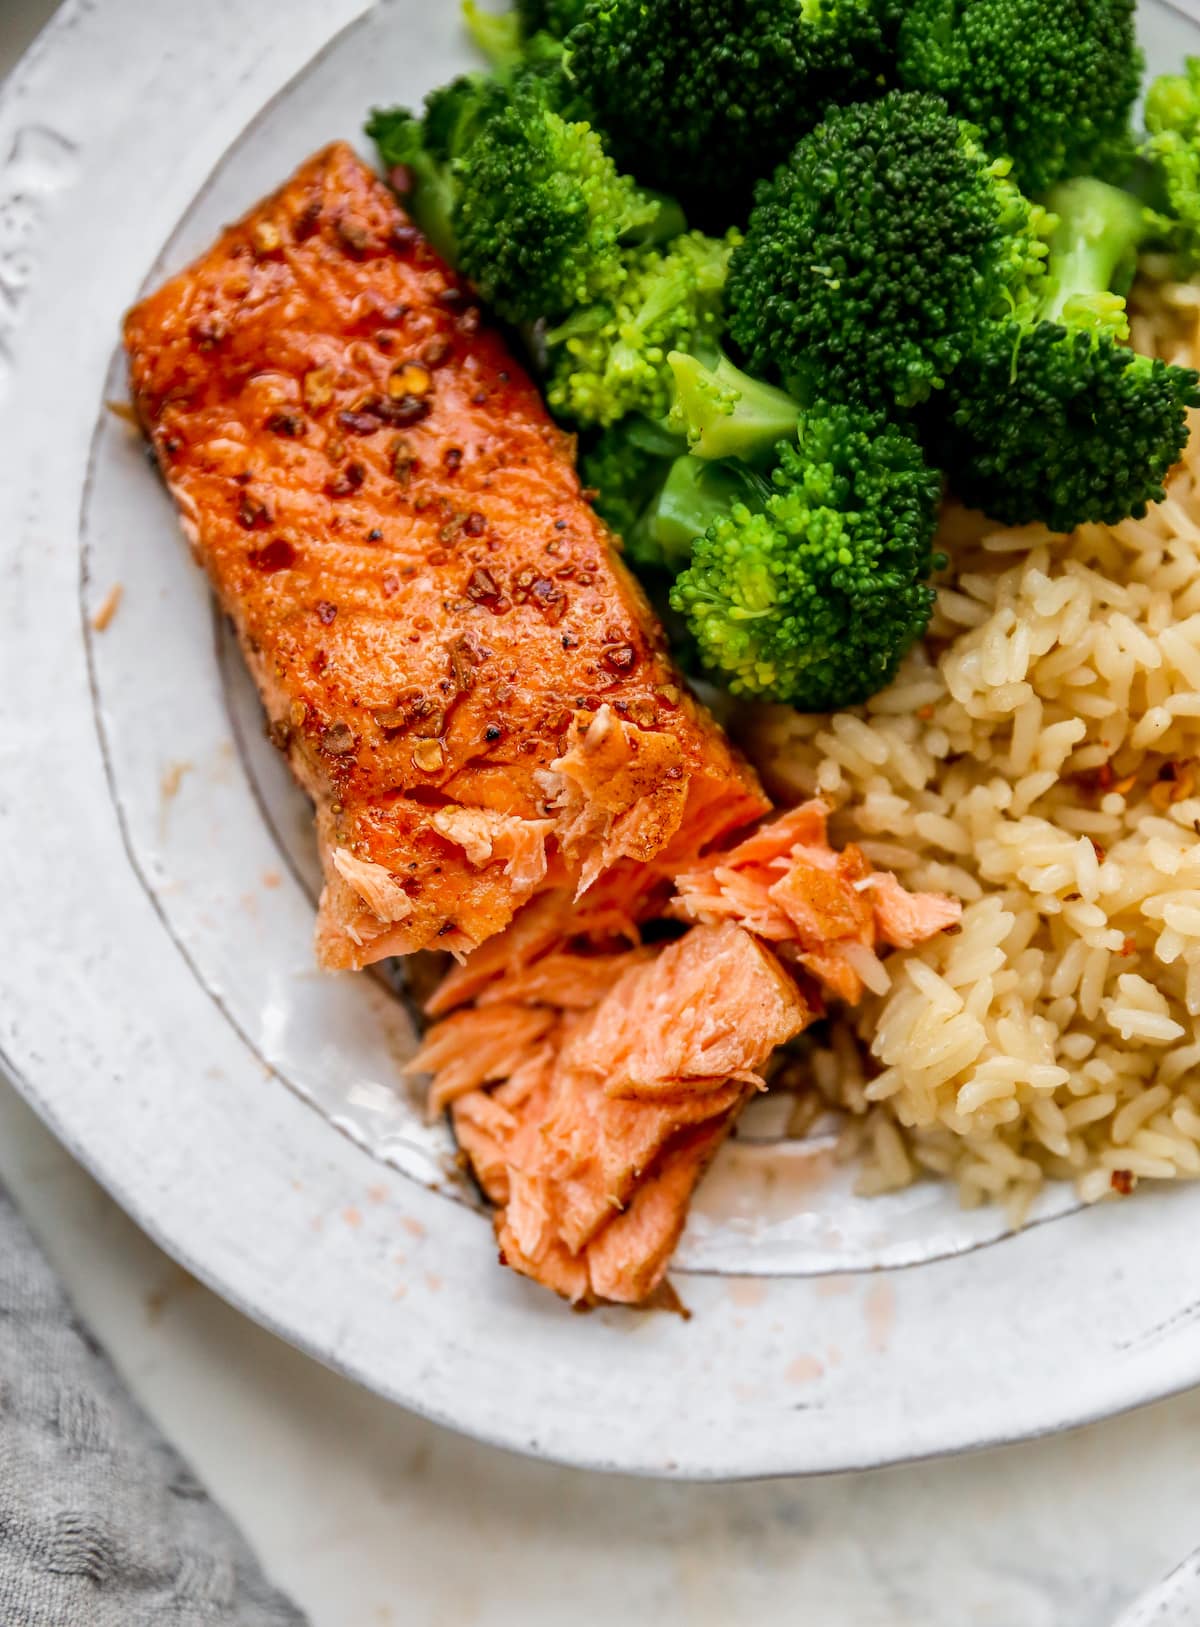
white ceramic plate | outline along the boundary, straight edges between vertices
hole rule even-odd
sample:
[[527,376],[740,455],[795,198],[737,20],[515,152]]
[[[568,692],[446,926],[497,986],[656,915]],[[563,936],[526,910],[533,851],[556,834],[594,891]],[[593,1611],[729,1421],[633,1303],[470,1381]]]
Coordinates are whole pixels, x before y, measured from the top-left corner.
[[[312,839],[308,811],[262,740],[257,703],[136,437],[103,404],[125,393],[115,342],[119,315],[142,287],[181,265],[324,140],[355,135],[372,102],[412,101],[471,61],[452,4],[310,0],[147,7],[134,0],[71,0],[0,96],[0,891],[0,1043],[18,1086],[133,1215],[188,1267],[267,1326],[384,1394],[480,1437],[574,1463],[655,1474],[709,1477],[833,1470],[946,1452],[1057,1428],[1159,1396],[1200,1379],[1200,1188],[1161,1193],[1082,1214],[1057,1191],[1018,1238],[989,1210],[966,1215],[932,1183],[885,1200],[856,1200],[828,1145],[780,1145],[768,1103],[711,1173],[680,1252],[678,1282],[693,1321],[607,1310],[582,1318],[497,1267],[487,1225],[450,1163],[446,1131],[426,1126],[398,1076],[414,1036],[403,994],[380,977],[320,977],[311,962]],[[1152,69],[1177,61],[1200,37],[1184,15],[1158,3],[1142,7]],[[124,595],[107,631],[91,621],[117,583]]]
[[1200,1549],[1192,1554],[1133,1604],[1113,1627],[1200,1627]]

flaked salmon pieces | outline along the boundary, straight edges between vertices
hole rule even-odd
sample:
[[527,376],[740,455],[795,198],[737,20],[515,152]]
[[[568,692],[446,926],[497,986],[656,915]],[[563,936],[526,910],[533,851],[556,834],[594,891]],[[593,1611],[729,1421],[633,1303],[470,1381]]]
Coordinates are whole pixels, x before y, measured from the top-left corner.
[[[496,1233],[505,1263],[575,1301],[641,1302],[661,1280],[683,1227],[693,1189],[748,1098],[763,1085],[758,1072],[774,1050],[804,1028],[814,1015],[795,982],[766,947],[739,926],[696,927],[675,942],[639,951],[554,953],[497,975],[475,1006],[459,1010],[434,1027],[410,1067],[434,1074],[434,1104],[452,1100],[456,1134],[496,1212]],[[540,983],[533,974],[555,963],[556,975]],[[575,977],[562,980],[561,964],[574,959]],[[556,1004],[563,989],[571,1004]],[[590,1010],[581,1004],[591,987]]]
[[908,892],[891,872],[876,871],[855,844],[836,851],[827,836],[828,805],[814,799],[769,820],[730,850],[714,854],[675,877],[676,894],[668,909],[675,918],[691,922],[735,921],[776,945],[779,951],[812,975],[835,997],[856,1005],[867,988],[886,991],[887,979],[877,953],[880,947],[910,948],[960,923],[962,903],[945,895]]
[[346,144],[321,151],[192,266],[135,307],[124,325],[134,398],[196,554],[233,621],[269,714],[271,733],[315,802],[325,881],[318,926],[319,957],[329,967],[356,967],[432,945],[464,953],[504,928],[523,903],[548,888],[586,889],[624,866],[630,896],[697,858],[706,845],[766,811],[760,787],[671,667],[661,629],[582,493],[570,441],[550,420],[535,389],[467,288],[432,251],[387,190]]
[[659,1285],[682,1231],[695,1186],[750,1096],[763,1085],[761,1071],[773,1051],[804,1030],[829,995],[854,1002],[886,972],[878,951],[915,944],[957,924],[961,906],[942,895],[910,894],[892,874],[875,870],[854,845],[837,851],[827,839],[828,807],[816,800],[768,820],[741,841],[682,872],[664,912],[693,925],[675,941],[641,944],[633,916],[596,895],[577,908],[567,892],[545,894],[446,978],[427,1006],[438,1017],[409,1070],[432,1075],[431,1108],[450,1106],[458,1140],[495,1211],[496,1231],[504,1261],[571,1300],[641,1302]]

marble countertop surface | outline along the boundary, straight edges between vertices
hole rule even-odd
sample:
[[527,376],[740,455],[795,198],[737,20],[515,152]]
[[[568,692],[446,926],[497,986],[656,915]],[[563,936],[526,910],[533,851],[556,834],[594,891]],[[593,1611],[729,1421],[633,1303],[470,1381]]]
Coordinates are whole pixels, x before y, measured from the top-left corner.
[[[631,1627],[677,1621],[696,1627],[750,1619],[765,1627],[803,1621],[838,1627],[1107,1627],[1126,1604],[1200,1541],[1200,1391],[1064,1437],[950,1461],[828,1479],[695,1487],[603,1478],[523,1460],[460,1438],[371,1397],[260,1331],[182,1272],[141,1234],[0,1080],[0,1171],[77,1300],[133,1389],[247,1531],[273,1577],[292,1592],[317,1627],[498,1627],[621,1620]],[[0,0],[0,76],[53,9],[55,0]]]

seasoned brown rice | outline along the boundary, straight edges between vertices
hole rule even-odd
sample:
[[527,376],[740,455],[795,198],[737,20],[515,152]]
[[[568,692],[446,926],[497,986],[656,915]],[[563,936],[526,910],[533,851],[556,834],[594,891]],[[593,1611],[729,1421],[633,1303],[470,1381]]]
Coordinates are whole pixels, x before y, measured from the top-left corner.
[[[1170,480],[1167,499],[1144,518],[1058,537],[1041,528],[999,529],[955,507],[944,514],[942,543],[951,560],[926,645],[909,656],[895,683],[862,710],[815,717],[769,707],[746,718],[745,741],[775,792],[791,800],[819,793],[839,808],[832,828],[915,889],[944,889],[965,901],[962,930],[887,961],[890,988],[838,1019],[811,1062],[814,1085],[847,1115],[846,1150],[862,1153],[861,1190],[886,1192],[927,1173],[955,1178],[965,1204],[1001,1199],[1019,1219],[1047,1176],[1072,1179],[1087,1201],[1127,1189],[1138,1179],[1200,1175],[1200,602],[1200,433]],[[1191,364],[1199,354],[1200,288],[1164,284],[1144,297],[1133,335],[1137,346]],[[811,1104],[798,1109],[797,1128],[812,1118]]]

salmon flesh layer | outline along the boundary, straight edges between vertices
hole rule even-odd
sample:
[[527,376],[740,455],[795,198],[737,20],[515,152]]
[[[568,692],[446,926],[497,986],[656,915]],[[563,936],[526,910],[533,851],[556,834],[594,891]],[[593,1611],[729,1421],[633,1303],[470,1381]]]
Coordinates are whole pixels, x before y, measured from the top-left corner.
[[315,801],[325,881],[318,925],[318,954],[327,967],[353,967],[434,945],[463,953],[504,928],[523,903],[547,888],[585,889],[617,873],[629,899],[696,860],[707,844],[762,814],[767,804],[756,782],[671,667],[660,628],[579,488],[570,441],[548,418],[538,393],[476,303],[349,146],[337,144],[311,158],[280,191],[227,231],[207,255],[133,309],[124,327],[134,398],[195,551],[233,622],[268,711],[272,736]]
[[695,925],[670,944],[641,945],[635,921],[595,895],[579,909],[566,892],[545,894],[444,980],[426,1007],[436,1021],[409,1070],[432,1075],[431,1108],[450,1106],[458,1138],[483,1190],[496,1207],[496,1230],[504,1261],[572,1300],[640,1302],[658,1286],[683,1228],[693,1188],[747,1100],[764,1085],[761,1071],[773,1052],[801,1032],[831,996],[852,1003],[888,976],[879,952],[911,946],[958,924],[960,905],[942,896],[908,893],[891,873],[876,871],[855,846],[836,851],[827,840],[827,807],[815,801],[774,818],[736,845],[680,875],[666,913]]

